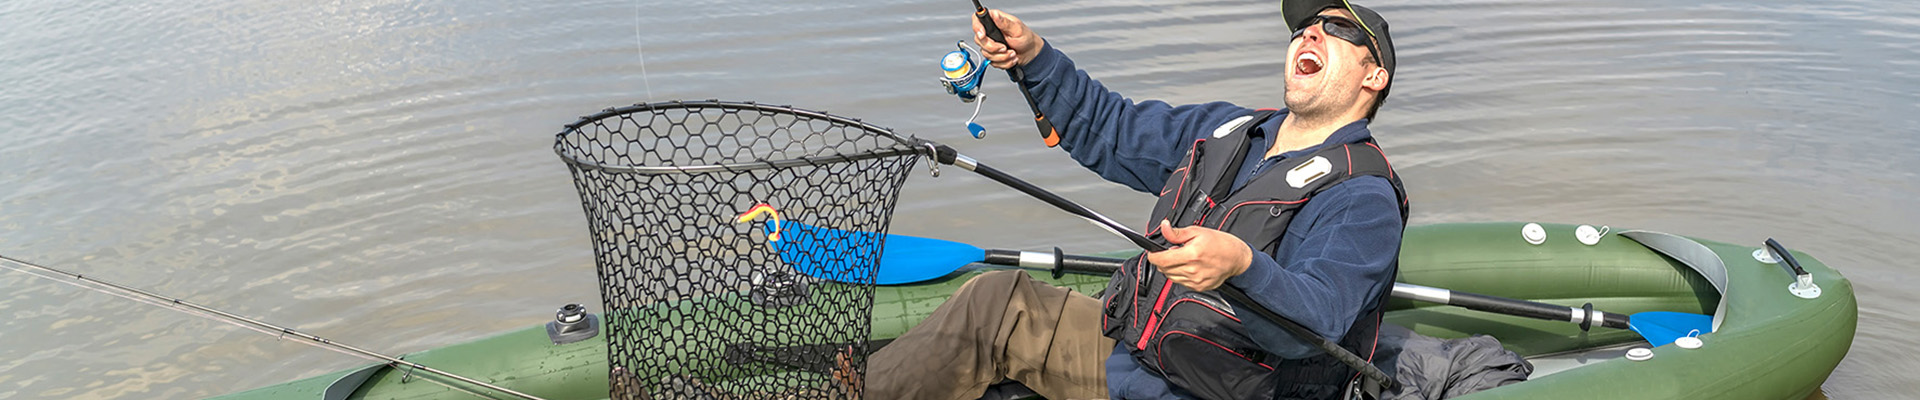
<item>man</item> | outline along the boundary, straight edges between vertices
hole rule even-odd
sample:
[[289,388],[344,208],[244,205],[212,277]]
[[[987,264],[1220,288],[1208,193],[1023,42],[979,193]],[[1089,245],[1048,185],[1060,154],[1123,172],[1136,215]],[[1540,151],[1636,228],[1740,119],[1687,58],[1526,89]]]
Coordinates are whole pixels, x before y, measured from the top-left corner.
[[1336,398],[1352,393],[1356,373],[1308,343],[1212,292],[1226,284],[1242,290],[1258,303],[1365,358],[1371,356],[1381,308],[1394,278],[1406,204],[1398,180],[1372,143],[1368,124],[1390,88],[1395,59],[1385,20],[1371,10],[1338,0],[1284,0],[1281,12],[1292,32],[1284,76],[1286,110],[1254,110],[1221,102],[1173,107],[1158,100],[1134,103],[1093,80],[1016,17],[993,10],[991,15],[1006,43],[987,39],[977,19],[974,38],[995,67],[1026,69],[1023,83],[1062,134],[1062,145],[1078,162],[1111,181],[1160,196],[1149,231],[1171,247],[1129,262],[1099,300],[1038,282],[1019,272],[988,273],[970,282],[925,322],[869,358],[868,393],[873,398],[970,399],[1003,378],[1019,380],[1047,398]]

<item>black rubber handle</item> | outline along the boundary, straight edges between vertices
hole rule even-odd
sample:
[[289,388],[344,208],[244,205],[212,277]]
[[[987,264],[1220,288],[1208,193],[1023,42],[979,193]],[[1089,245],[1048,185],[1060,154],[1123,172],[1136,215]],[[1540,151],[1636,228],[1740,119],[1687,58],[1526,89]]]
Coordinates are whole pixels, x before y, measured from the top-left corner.
[[1779,258],[1781,264],[1790,270],[1796,277],[1802,275],[1808,275],[1809,273],[1805,271],[1793,257],[1787,249],[1773,238],[1767,238],[1764,245],[1774,254]]
[[983,27],[988,38],[1005,45],[1006,44],[1003,32],[997,26],[992,19],[988,9],[981,4],[978,0],[974,0],[973,3],[976,7],[975,15]]
[[1090,274],[1110,275],[1124,266],[1124,260],[1111,258],[1074,255],[1064,255],[1060,260],[1061,265],[1065,271]]

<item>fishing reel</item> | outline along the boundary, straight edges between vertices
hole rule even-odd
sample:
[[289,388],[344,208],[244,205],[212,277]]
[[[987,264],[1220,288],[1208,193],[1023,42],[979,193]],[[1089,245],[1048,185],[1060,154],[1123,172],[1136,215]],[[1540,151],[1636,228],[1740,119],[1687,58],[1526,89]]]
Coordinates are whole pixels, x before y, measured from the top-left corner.
[[983,139],[987,130],[975,121],[984,103],[985,94],[980,91],[986,70],[985,59],[981,52],[967,46],[964,41],[958,41],[955,46],[959,49],[946,53],[941,60],[942,76],[939,81],[949,94],[956,95],[961,101],[975,104],[974,112],[967,122],[969,132],[977,139]]

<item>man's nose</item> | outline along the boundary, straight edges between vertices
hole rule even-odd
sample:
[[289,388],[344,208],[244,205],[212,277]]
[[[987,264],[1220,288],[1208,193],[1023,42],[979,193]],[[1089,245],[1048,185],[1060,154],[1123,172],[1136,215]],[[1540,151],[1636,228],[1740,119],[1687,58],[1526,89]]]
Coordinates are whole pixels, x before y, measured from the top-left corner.
[[1300,38],[1304,40],[1309,44],[1322,41],[1324,33],[1319,24],[1316,24],[1303,30]]

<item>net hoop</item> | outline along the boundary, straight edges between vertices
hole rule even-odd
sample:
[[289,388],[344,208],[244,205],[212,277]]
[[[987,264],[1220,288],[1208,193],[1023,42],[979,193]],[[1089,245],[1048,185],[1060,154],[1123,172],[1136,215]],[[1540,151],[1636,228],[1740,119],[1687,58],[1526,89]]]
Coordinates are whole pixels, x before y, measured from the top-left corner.
[[[760,169],[771,169],[854,161],[919,154],[924,150],[915,147],[915,141],[899,137],[892,130],[855,119],[783,105],[769,105],[752,102],[734,102],[717,100],[691,101],[675,101],[647,103],[605,109],[600,112],[581,117],[578,121],[565,125],[563,130],[558,134],[554,151],[563,161],[575,166],[614,173],[655,174],[688,174],[722,172],[741,172]],[[852,153],[740,162],[679,166],[658,166],[611,164],[582,157],[574,147],[567,146],[567,137],[581,134],[582,126],[609,118],[670,108],[687,108],[694,109],[709,108],[771,112],[810,118],[844,126],[858,128],[874,135],[891,139],[901,146]]]

